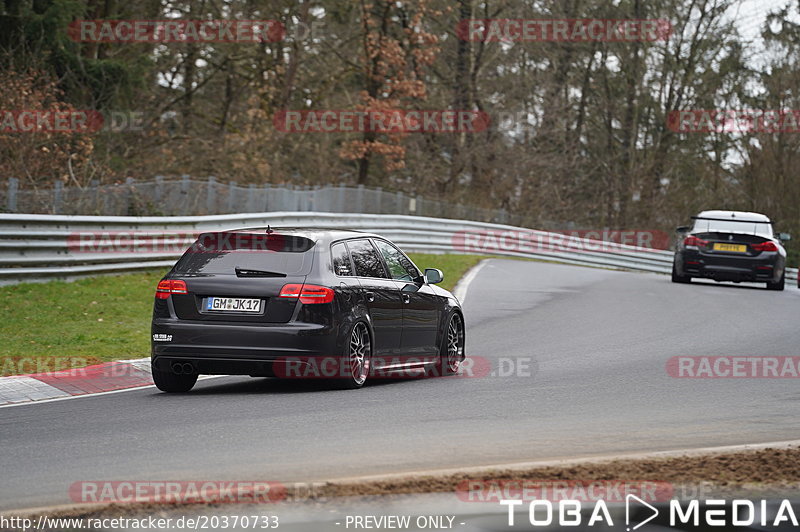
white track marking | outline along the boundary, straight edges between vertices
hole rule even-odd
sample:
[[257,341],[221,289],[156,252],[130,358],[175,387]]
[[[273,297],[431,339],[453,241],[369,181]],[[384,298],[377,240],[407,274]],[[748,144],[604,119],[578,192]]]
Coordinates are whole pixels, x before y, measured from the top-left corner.
[[[133,391],[151,388],[156,388],[155,385],[144,385],[146,386],[141,386],[101,392],[95,393],[89,393],[77,395],[71,395],[63,397],[58,397],[50,399],[39,400],[16,403],[0,405],[0,409],[6,408],[41,404],[74,399],[78,399]],[[198,378],[198,382],[210,379],[230,376],[228,375],[203,375]]]
[[483,259],[478,264],[473,267],[459,280],[452,292],[463,306],[470,283],[474,280],[480,270],[485,266],[489,259]]
[[20,404],[28,402],[51,399],[69,396],[70,394],[37,379],[24,375],[22,376],[11,376],[0,379],[0,403],[7,403]]

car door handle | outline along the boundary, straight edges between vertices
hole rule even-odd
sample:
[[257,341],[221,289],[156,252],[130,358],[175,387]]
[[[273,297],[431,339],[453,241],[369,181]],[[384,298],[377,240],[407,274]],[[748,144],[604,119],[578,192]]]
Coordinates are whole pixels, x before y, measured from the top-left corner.
[[375,298],[374,292],[368,291],[366,293],[365,291],[365,296],[368,302],[373,302]]
[[410,295],[406,294],[402,294],[402,298],[404,303],[406,304],[410,303]]

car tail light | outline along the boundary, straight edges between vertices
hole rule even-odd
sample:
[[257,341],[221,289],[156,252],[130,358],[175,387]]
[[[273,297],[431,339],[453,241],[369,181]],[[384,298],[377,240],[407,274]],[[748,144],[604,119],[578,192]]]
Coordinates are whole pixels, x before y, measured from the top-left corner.
[[684,245],[687,246],[703,247],[707,245],[708,241],[699,238],[695,236],[689,236],[684,239]]
[[778,249],[775,243],[770,241],[764,241],[766,242],[755,244],[750,244],[753,250],[761,252],[764,251],[769,251],[773,252],[778,251]]
[[334,295],[333,289],[326,287],[315,285],[303,284],[287,284],[283,286],[279,295],[280,298],[294,298],[305,304],[312,304],[329,303],[333,301]]
[[188,293],[187,286],[184,280],[163,280],[158,283],[155,297],[158,299],[167,299],[172,294],[184,294]]

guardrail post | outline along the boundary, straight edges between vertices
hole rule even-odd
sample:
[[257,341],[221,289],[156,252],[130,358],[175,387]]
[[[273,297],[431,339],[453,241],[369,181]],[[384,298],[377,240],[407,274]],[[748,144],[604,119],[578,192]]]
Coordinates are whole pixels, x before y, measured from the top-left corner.
[[355,205],[356,209],[355,212],[360,213],[365,213],[364,206],[364,184],[359,184],[357,188],[356,195],[356,200]]
[[126,177],[126,187],[125,194],[127,201],[127,214],[131,215],[138,214],[135,203],[135,196],[134,179],[131,177]]
[[160,208],[163,197],[164,177],[158,174],[155,178],[154,201]]
[[188,214],[189,204],[189,189],[190,183],[188,175],[184,174],[181,179],[180,189],[181,199],[181,213],[184,215]]
[[236,181],[230,181],[228,185],[228,193],[227,210],[229,214],[234,212],[235,205]]
[[207,214],[215,214],[216,200],[216,180],[215,176],[209,176],[208,179],[207,189],[206,204],[206,208]]
[[415,202],[414,209],[415,214],[420,216],[424,214],[423,209],[423,199],[421,195],[417,195]]
[[377,187],[375,190],[375,196],[377,200],[376,202],[377,204],[375,207],[375,213],[383,213],[382,209],[383,197],[384,195],[382,187]]
[[404,195],[402,191],[398,191],[395,195],[395,214],[405,214],[405,199]]
[[264,212],[268,212],[269,210],[271,195],[271,186],[269,183],[265,183],[262,189],[263,191],[263,200],[262,207],[260,210]]
[[256,187],[252,183],[248,185],[248,194],[246,206],[246,211],[251,213],[256,211],[255,205]]
[[94,212],[97,214],[101,213],[101,207],[99,201],[99,180],[93,178],[90,182],[91,197],[90,201]]
[[306,187],[307,192],[305,193],[306,205],[305,211],[314,211],[316,206],[316,199],[317,189],[314,187],[310,185]]
[[346,198],[347,189],[344,183],[340,183],[338,186],[337,195],[337,207],[336,212],[342,213],[345,212]]
[[53,209],[53,214],[60,214],[63,197],[63,182],[59,180],[55,180],[54,183]]
[[9,212],[17,212],[17,196],[19,181],[18,179],[13,177],[8,179],[7,201],[6,210]]

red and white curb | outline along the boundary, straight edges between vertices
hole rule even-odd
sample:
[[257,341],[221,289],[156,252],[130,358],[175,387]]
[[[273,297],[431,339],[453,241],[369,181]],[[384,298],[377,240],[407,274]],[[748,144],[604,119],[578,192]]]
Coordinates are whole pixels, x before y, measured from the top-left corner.
[[110,392],[153,385],[150,367],[150,358],[115,361],[84,367],[44,373],[10,376],[0,378],[0,406],[64,398]]

